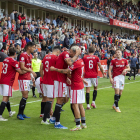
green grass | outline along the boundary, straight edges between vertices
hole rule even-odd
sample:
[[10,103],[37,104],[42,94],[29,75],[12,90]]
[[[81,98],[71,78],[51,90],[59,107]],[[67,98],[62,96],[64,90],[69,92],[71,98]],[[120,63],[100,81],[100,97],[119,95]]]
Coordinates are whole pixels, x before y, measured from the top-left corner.
[[[139,102],[140,96],[140,77],[136,77],[136,81],[132,80],[128,82],[127,78],[125,83],[129,83],[129,84],[126,84],[124,89],[123,94],[119,102],[119,106],[122,112],[117,114],[112,108],[113,101],[114,97],[114,90],[111,88],[105,88],[111,86],[108,79],[99,79],[99,84],[98,89],[99,87],[96,103],[97,109],[86,110],[86,121],[88,128],[84,130],[73,132],[72,133],[69,129],[75,126],[74,118],[70,109],[70,105],[68,102],[63,108],[65,111],[61,113],[61,124],[68,127],[68,130],[64,130],[54,129],[53,125],[44,126],[39,123],[43,120],[39,118],[40,112],[40,101],[27,104],[26,106],[25,113],[32,118],[26,119],[23,121],[17,120],[16,115],[10,118],[9,119],[7,109],[5,109],[3,116],[4,118],[8,118],[8,122],[0,122],[0,140],[4,140],[8,139],[13,140],[41,140],[45,139],[52,140],[94,140],[140,140],[140,133],[139,135],[140,127],[140,100]],[[18,91],[13,93],[13,97],[10,100],[12,106],[18,104],[21,98],[21,93]],[[39,98],[32,98],[31,91],[29,94],[28,102],[39,100],[42,100]],[[18,106],[13,106],[11,110],[18,112]],[[92,90],[91,92],[91,96],[90,100],[92,100]],[[87,104],[84,104],[85,109]],[[0,96],[0,100],[3,98]],[[136,82],[134,83],[130,83],[131,82]],[[93,88],[90,89],[93,90]]]

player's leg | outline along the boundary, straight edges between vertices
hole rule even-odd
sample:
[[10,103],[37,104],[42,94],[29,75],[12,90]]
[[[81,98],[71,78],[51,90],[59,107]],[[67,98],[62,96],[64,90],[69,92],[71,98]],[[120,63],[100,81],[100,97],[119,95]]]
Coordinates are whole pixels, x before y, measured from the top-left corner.
[[40,118],[43,118],[44,114],[44,110],[46,103],[47,100],[41,92],[42,98],[41,107],[41,111]]
[[54,85],[45,85],[44,83],[43,87],[44,97],[46,97],[46,103],[44,109],[44,116],[42,121],[41,124],[49,124],[50,115],[53,99],[54,101],[54,94],[53,96],[54,90]]
[[82,129],[87,128],[86,123],[85,115],[85,111],[83,105],[84,104],[79,104],[79,108],[81,116],[81,120],[82,126],[81,124]]
[[132,69],[131,67],[130,74],[128,80],[131,80],[132,70]]
[[89,105],[90,96],[90,92],[91,82],[91,78],[85,78],[87,79],[83,79],[87,82],[88,82],[88,85],[84,85],[85,88],[86,86],[86,96],[87,110],[91,109],[90,108],[90,103]]
[[86,100],[87,106],[87,110],[91,109],[90,106],[89,102],[90,98],[90,87],[86,87]]
[[68,98],[66,94],[66,97],[64,97],[64,101],[62,105],[61,110],[62,111],[64,111],[62,108],[69,100],[69,96]]
[[97,92],[98,80],[97,78],[92,78],[91,81],[94,87],[93,96],[92,102],[91,106],[93,106],[93,108],[97,108],[96,107],[95,101],[97,96]]
[[9,116],[12,117],[16,112],[15,111],[11,111],[10,101],[8,99],[6,106],[9,113]]
[[74,131],[81,130],[80,121],[80,114],[79,105],[75,103],[73,104],[72,105],[74,112],[76,125],[74,128],[73,128],[69,130]]
[[134,79],[135,81],[136,70],[135,66],[133,69],[134,71]]
[[7,103],[9,99],[9,96],[3,96],[3,99],[0,106],[0,121],[8,121],[8,119],[4,119],[2,116],[3,113],[5,109]]
[[22,95],[22,98],[19,105],[19,109],[18,113],[17,118],[21,120],[24,120],[24,116],[25,118],[30,118],[24,115],[24,111],[25,109],[27,98],[28,100],[28,91],[21,91]]
[[54,99],[52,98],[47,98],[46,104],[44,108],[44,114],[43,119],[41,123],[42,124],[49,124],[50,115],[51,107],[52,103]]
[[61,82],[56,81],[55,83],[54,81],[55,91],[55,97],[57,98],[57,102],[55,106],[55,110],[54,111],[53,116],[52,118],[51,116],[50,123],[54,123],[55,121],[55,123],[54,127],[60,129],[67,129],[67,127],[62,126],[60,123],[60,113],[62,105],[63,104],[65,95],[67,95],[66,88],[66,84]]

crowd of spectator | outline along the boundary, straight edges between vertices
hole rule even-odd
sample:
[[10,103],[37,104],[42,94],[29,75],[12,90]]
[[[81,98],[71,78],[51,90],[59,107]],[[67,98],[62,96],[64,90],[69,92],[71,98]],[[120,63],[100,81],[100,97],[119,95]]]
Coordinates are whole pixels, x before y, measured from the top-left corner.
[[[34,17],[30,22],[27,23],[25,14],[17,13],[17,11],[13,11],[9,17],[5,17],[1,19],[0,26],[0,50],[4,52],[6,54],[8,54],[8,49],[6,48],[12,47],[16,47],[17,51],[17,60],[19,60],[19,55],[23,52],[25,47],[28,42],[35,42],[36,46],[36,51],[38,52],[40,60],[41,59],[43,59],[46,54],[52,51],[53,47],[59,44],[62,48],[63,47],[69,48],[71,44],[76,43],[81,47],[82,51],[82,57],[86,52],[87,54],[89,46],[94,46],[96,50],[95,53],[101,60],[108,59],[110,59],[110,57],[114,57],[115,51],[118,48],[122,49],[123,57],[128,59],[131,54],[131,53],[135,53],[138,58],[140,51],[140,43],[135,41],[140,41],[140,35],[132,34],[134,35],[129,35],[127,34],[121,35],[117,33],[113,33],[113,30],[107,31],[102,31],[94,29],[93,28],[89,31],[87,27],[84,31],[77,26],[70,29],[68,28],[68,24],[67,19],[63,16],[58,16],[56,19],[50,20],[49,15],[44,21],[39,18],[35,19]],[[122,40],[125,39],[125,41]]]
[[89,12],[94,13],[98,15],[108,17],[112,19],[117,19],[122,21],[131,23],[132,24],[140,25],[140,2],[136,3],[138,4],[133,4],[132,1],[128,2],[123,0],[118,1],[116,0],[53,0],[53,1],[61,3],[65,5],[67,5],[76,8],[80,10],[84,10]]

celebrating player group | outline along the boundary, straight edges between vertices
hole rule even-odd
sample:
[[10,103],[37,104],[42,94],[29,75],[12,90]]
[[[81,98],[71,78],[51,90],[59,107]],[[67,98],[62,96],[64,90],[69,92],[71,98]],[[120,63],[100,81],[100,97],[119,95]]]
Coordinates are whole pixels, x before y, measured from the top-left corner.
[[[104,78],[104,73],[103,68],[98,57],[94,55],[95,47],[89,47],[88,52],[82,59],[80,58],[81,52],[80,47],[76,44],[71,44],[69,51],[65,48],[61,49],[59,46],[55,46],[52,51],[52,53],[47,54],[42,61],[40,69],[40,73],[41,77],[35,78],[37,73],[34,73],[31,67],[32,55],[31,55],[35,50],[35,44],[31,42],[27,43],[25,50],[27,51],[20,55],[20,60],[19,64],[14,58],[16,57],[16,52],[15,48],[10,47],[9,52],[9,56],[3,61],[3,65],[2,70],[0,82],[0,93],[3,97],[0,108],[0,121],[8,121],[2,117],[5,107],[7,107],[10,117],[14,115],[16,112],[11,110],[10,104],[9,97],[12,97],[12,87],[15,77],[17,71],[19,74],[18,80],[19,84],[19,89],[22,93],[22,97],[19,106],[19,110],[17,115],[17,119],[22,120],[30,118],[25,115],[24,112],[26,105],[26,103],[30,89],[30,81],[32,80],[36,87],[38,92],[42,94],[41,111],[40,117],[44,118],[43,119],[40,124],[49,125],[54,124],[54,127],[58,129],[69,129],[60,123],[60,114],[62,106],[70,100],[70,107],[72,112],[75,119],[76,126],[69,130],[75,131],[87,128],[85,115],[85,111],[83,105],[85,102],[85,98],[84,87],[86,87],[86,96],[87,110],[90,110],[90,105],[89,101],[90,97],[90,88],[93,84],[94,88],[93,95],[91,106],[96,109],[95,99],[96,101],[97,94],[98,78],[97,80],[98,70],[99,66]],[[124,87],[124,83],[125,75],[130,69],[127,60],[122,58],[122,54],[120,50],[116,50],[116,58],[112,60],[109,70],[109,74],[110,82],[113,87],[115,92],[113,108],[117,112],[121,112],[119,108],[118,103],[122,94]],[[52,110],[53,102],[56,97],[56,101],[54,113]]]

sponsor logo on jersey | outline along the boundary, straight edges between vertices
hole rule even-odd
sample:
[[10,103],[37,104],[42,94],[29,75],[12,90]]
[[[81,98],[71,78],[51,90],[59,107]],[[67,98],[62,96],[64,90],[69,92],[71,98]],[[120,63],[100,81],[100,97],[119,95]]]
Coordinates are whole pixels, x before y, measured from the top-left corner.
[[124,65],[116,65],[116,67],[124,67]]

